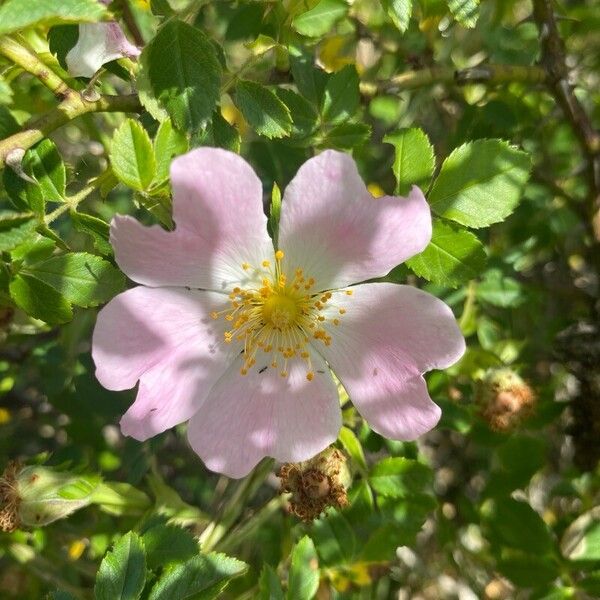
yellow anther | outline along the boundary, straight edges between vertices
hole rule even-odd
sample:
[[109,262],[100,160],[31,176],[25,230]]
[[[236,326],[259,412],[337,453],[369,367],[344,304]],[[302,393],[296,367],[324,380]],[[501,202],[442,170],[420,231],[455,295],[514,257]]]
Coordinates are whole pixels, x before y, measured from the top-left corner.
[[226,320],[232,322],[234,318],[233,315],[229,314],[225,316],[225,318]]
[[306,378],[308,381],[312,381],[314,378],[314,373],[310,371],[306,373]]
[[340,308],[338,312],[342,315],[346,313],[346,309],[342,308]]
[[214,320],[218,319],[219,314],[215,311],[213,311],[210,313],[210,317]]
[[245,367],[240,370],[240,374],[245,376],[246,374],[247,376],[248,371]]
[[270,261],[266,260],[263,260],[262,262],[262,266],[266,268],[270,267]]
[[275,258],[279,261],[281,261],[284,257],[285,255],[283,251],[281,250],[277,250],[275,254]]
[[284,378],[287,377],[288,374],[287,371],[281,371],[280,374],[280,376]]
[[349,296],[353,295],[353,290],[346,290],[345,294]]
[[245,262],[241,265],[243,269],[244,270],[248,270],[252,267],[251,266],[249,263]]
[[335,318],[336,319],[332,319],[334,320],[332,321],[335,326],[339,325],[339,319]]

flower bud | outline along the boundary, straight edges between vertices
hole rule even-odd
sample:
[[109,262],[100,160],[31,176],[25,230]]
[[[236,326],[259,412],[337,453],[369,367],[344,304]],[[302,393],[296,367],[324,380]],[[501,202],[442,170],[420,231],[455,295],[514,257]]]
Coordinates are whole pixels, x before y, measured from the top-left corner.
[[278,475],[281,480],[280,493],[291,493],[288,510],[302,520],[307,522],[316,519],[327,507],[342,508],[348,504],[346,489],[351,483],[350,473],[346,463],[346,458],[341,451],[333,447],[329,447],[311,459],[298,463],[286,463],[281,466]]
[[492,430],[504,432],[512,430],[532,414],[536,400],[535,395],[531,388],[522,378],[509,368],[491,369],[479,385],[476,397],[480,407],[480,414],[489,425]]
[[13,531],[23,525],[31,527],[47,525],[57,520],[68,516],[77,510],[86,506],[92,502],[94,491],[100,483],[100,478],[96,476],[80,475],[62,471],[49,467],[36,465],[24,467],[14,462],[8,464],[0,481],[0,530],[8,532]]

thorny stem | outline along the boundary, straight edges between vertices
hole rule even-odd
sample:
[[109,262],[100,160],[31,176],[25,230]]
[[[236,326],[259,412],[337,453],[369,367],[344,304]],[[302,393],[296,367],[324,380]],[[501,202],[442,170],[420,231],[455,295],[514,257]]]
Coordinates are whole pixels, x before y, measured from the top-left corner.
[[595,233],[596,240],[600,242],[600,134],[594,127],[588,115],[575,94],[569,80],[569,70],[566,63],[564,42],[559,34],[551,0],[533,0],[533,16],[538,29],[541,46],[541,64],[547,74],[546,83],[553,96],[562,109],[580,143],[581,147],[586,158],[590,191],[590,211]]
[[0,37],[0,54],[36,77],[44,85],[54,93],[58,97],[64,98],[75,92],[70,88],[66,82],[47,66],[34,52],[7,35]]
[[74,91],[53,110],[37,119],[30,121],[24,130],[0,141],[0,169],[17,152],[22,153],[44,138],[53,131],[81,115],[97,112],[140,112],[142,107],[137,94],[123,95],[105,95],[94,101],[87,100],[80,94]]

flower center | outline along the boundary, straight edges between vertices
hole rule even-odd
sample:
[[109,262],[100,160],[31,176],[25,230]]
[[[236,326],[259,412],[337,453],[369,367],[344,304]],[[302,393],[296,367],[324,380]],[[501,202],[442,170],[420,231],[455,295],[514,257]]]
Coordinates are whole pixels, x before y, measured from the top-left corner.
[[286,377],[288,373],[288,362],[293,359],[303,360],[307,368],[306,377],[310,382],[314,377],[309,344],[310,340],[329,346],[332,341],[327,329],[329,325],[337,326],[346,309],[334,303],[334,294],[352,295],[352,290],[345,290],[318,292],[314,290],[315,279],[305,276],[302,268],[295,269],[293,278],[286,275],[282,268],[283,252],[279,249],[275,254],[274,269],[269,260],[263,260],[259,269],[245,263],[241,264],[244,270],[252,272],[252,279],[259,283],[243,288],[235,287],[229,295],[230,308],[210,314],[213,319],[223,318],[231,324],[231,328],[223,334],[226,343],[243,342],[244,364],[240,372],[243,376],[260,360],[258,367],[260,372],[269,367],[279,370],[281,376]]
[[263,315],[263,319],[266,324],[269,323],[274,327],[282,331],[288,329],[294,325],[299,312],[298,309],[297,301],[285,295],[275,293],[264,302],[262,311]]

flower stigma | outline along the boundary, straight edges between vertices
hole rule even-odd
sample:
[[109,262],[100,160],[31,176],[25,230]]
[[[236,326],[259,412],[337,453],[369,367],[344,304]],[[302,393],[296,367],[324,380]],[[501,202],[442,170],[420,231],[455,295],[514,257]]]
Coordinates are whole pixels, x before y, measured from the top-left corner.
[[[231,328],[224,333],[224,341],[229,344],[237,341],[243,343],[244,364],[239,372],[244,376],[257,363],[259,352],[268,356],[267,366],[279,370],[281,377],[287,377],[289,360],[300,358],[306,365],[306,379],[311,382],[315,377],[309,346],[311,340],[330,346],[331,337],[324,326],[328,324],[339,325],[341,316],[347,312],[343,307],[333,306],[334,294],[353,295],[351,290],[315,291],[315,278],[306,276],[302,268],[296,268],[291,276],[283,269],[282,262],[285,256],[283,250],[276,250],[274,267],[269,260],[263,260],[258,268],[246,263],[241,264],[243,271],[252,273],[254,284],[244,288],[234,287],[229,296],[230,308],[210,314],[213,319],[223,318],[231,324]],[[336,314],[334,318],[329,318],[326,313]],[[325,311],[331,307],[338,310]]]

